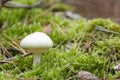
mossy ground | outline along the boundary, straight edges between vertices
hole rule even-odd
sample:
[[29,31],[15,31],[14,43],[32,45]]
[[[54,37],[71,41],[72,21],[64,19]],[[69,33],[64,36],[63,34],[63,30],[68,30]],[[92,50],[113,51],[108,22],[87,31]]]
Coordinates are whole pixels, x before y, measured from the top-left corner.
[[[120,45],[119,47],[120,41],[120,35],[111,33],[108,33],[96,30],[93,28],[97,25],[104,27],[106,29],[111,30],[116,32],[120,32],[120,25],[111,21],[110,19],[98,19],[88,20],[83,18],[81,19],[73,20],[66,17],[63,10],[67,10],[68,7],[63,5],[62,3],[55,3],[55,5],[52,9],[59,9],[63,11],[53,12],[52,12],[51,7],[47,8],[37,8],[29,10],[23,9],[13,9],[3,8],[0,12],[0,19],[3,24],[4,24],[8,18],[8,21],[6,27],[4,30],[0,29],[1,44],[0,59],[3,60],[8,59],[4,56],[7,55],[13,57],[17,56],[18,58],[9,62],[10,63],[5,63],[0,65],[0,80],[10,80],[24,78],[40,78],[43,80],[64,80],[73,75],[74,75],[75,71],[79,71],[83,70],[88,71],[94,74],[100,78],[104,78],[106,77],[112,80],[114,80],[114,78],[119,77],[120,72],[115,73],[114,69],[113,71],[114,62],[119,62],[120,57],[119,52],[120,54]],[[41,31],[43,30],[45,26],[50,26],[50,27],[52,31],[49,35],[53,41],[55,46],[42,54],[41,55],[41,63],[37,65],[33,68],[32,64],[33,56],[33,55],[28,56],[23,58],[21,58],[22,53],[21,52],[22,49],[20,48],[19,44],[22,38],[23,38],[29,34],[36,31]],[[68,43],[72,43],[73,45],[70,50],[66,51],[65,48]],[[34,2],[34,0],[31,2],[26,2],[29,0],[22,0],[21,3],[25,3],[30,4]],[[25,22],[26,17],[28,17],[27,19],[27,23]],[[20,2],[20,1],[16,0],[14,0],[19,2]],[[34,17],[37,15],[39,17]]]

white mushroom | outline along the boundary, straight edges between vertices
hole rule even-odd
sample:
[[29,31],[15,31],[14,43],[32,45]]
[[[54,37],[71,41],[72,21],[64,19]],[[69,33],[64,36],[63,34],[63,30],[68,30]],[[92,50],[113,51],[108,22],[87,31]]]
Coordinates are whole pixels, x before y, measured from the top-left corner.
[[53,42],[52,41],[49,37],[49,36],[42,32],[35,32],[27,36],[20,42],[20,46],[26,49],[30,52],[34,53],[33,66],[34,66],[38,63],[40,63],[40,53],[44,51],[53,46]]

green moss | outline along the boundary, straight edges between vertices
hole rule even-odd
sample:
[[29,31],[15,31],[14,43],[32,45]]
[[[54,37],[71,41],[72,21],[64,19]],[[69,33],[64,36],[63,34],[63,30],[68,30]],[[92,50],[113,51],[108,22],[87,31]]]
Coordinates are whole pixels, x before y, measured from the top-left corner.
[[[103,78],[108,75],[108,79],[113,79],[119,76],[119,73],[115,74],[113,69],[115,57],[117,58],[119,63],[120,54],[119,56],[120,49],[119,45],[120,43],[119,39],[120,35],[95,30],[94,27],[97,25],[102,26],[103,28],[117,32],[120,32],[120,25],[116,23],[115,23],[109,19],[102,19],[102,18],[90,20],[84,19],[73,20],[66,18],[62,12],[45,12],[47,11],[40,8],[36,8],[36,9],[29,10],[28,22],[27,24],[23,24],[26,16],[27,10],[23,9],[12,9],[11,11],[11,15],[8,21],[8,25],[7,25],[5,30],[4,31],[0,30],[2,34],[1,36],[0,34],[2,47],[4,47],[7,49],[13,48],[14,46],[19,49],[19,43],[23,37],[24,37],[33,32],[38,31],[42,31],[47,24],[51,27],[52,31],[49,35],[53,41],[54,45],[54,48],[52,48],[42,54],[41,55],[41,63],[37,65],[34,68],[32,65],[33,55],[28,56],[24,58],[19,57],[22,53],[18,51],[11,51],[13,50],[8,51],[11,56],[13,57],[17,56],[18,58],[14,60],[13,61],[14,64],[9,63],[3,64],[0,65],[0,79],[3,80],[19,78],[40,78],[44,80],[64,80],[69,77],[74,75],[74,74],[76,70],[78,71],[85,70],[90,72],[101,78]],[[4,23],[9,15],[10,9],[4,8],[3,8],[1,13],[0,14],[2,22]],[[65,45],[67,45],[67,43],[73,43],[74,45],[69,51],[65,51]],[[56,8],[56,9],[65,10],[64,7],[59,7],[62,5],[58,3],[55,5],[59,4]],[[2,51],[0,53],[0,59],[6,59]],[[22,0],[21,3],[30,4],[34,2],[34,1],[27,2],[27,1]],[[107,66],[110,65],[109,67],[109,71],[106,75]],[[111,63],[108,64],[108,63],[111,57]],[[34,16],[39,15],[38,18]],[[112,57],[108,56],[111,55]],[[8,75],[7,77],[5,76]]]
[[103,19],[102,18],[98,19],[88,20],[88,23],[86,25],[86,30],[88,31],[92,31],[90,30],[94,29],[95,26],[100,25],[98,26],[103,26],[104,28],[118,32],[120,32],[120,26],[119,28],[120,25],[111,21],[110,19]]

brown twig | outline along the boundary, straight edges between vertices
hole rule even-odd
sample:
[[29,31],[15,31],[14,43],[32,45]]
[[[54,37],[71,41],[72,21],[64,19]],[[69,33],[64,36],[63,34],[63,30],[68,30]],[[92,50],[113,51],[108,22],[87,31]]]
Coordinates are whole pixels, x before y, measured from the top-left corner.
[[[31,53],[26,53],[22,55],[21,56],[21,57],[25,57],[31,55]],[[9,58],[4,61],[10,61],[15,59],[19,57],[11,57],[13,58]]]
[[2,51],[4,56],[8,58],[11,57],[12,57],[8,50],[2,45],[1,50]]
[[34,8],[39,7],[42,1],[43,0],[37,0],[37,2],[35,4],[31,5],[25,5],[11,1],[10,1],[5,4],[4,3],[4,7],[11,8],[19,8],[30,9]]
[[28,10],[26,14],[25,19],[24,18],[23,24],[27,24],[28,23],[28,19],[30,11]]
[[13,64],[13,62],[4,60],[0,60],[0,63],[9,63]]
[[9,0],[0,0],[0,10],[6,2],[11,1]]

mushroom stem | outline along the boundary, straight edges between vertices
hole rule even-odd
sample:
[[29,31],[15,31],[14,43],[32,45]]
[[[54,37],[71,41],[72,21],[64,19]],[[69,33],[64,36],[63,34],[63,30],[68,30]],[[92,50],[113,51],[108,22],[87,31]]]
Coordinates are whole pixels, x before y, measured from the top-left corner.
[[33,66],[34,66],[39,63],[40,63],[40,54],[41,53],[38,52],[34,53]]

